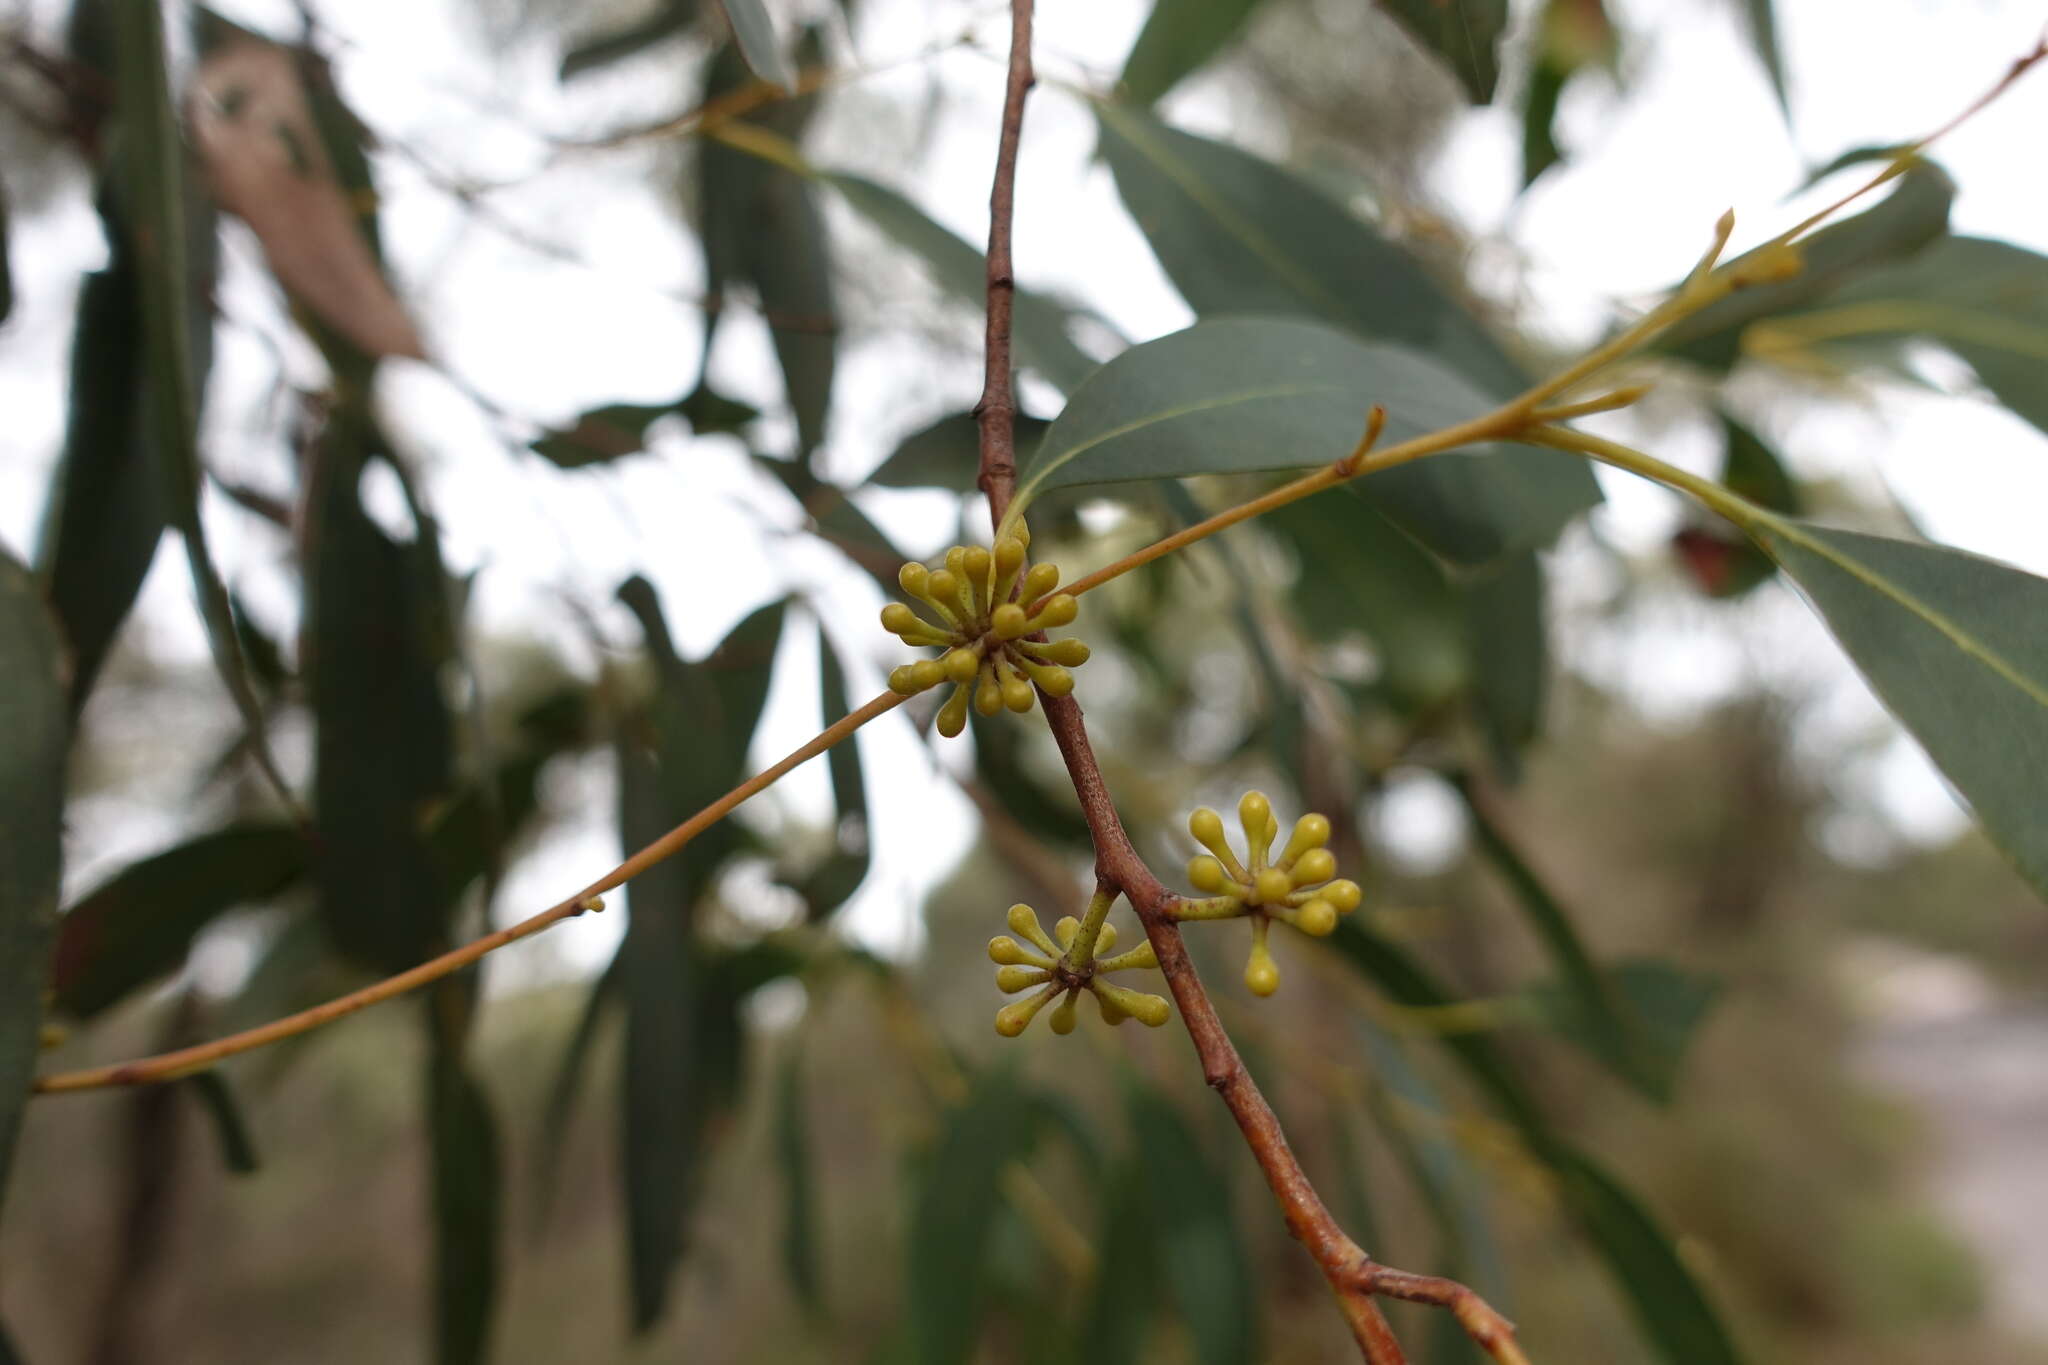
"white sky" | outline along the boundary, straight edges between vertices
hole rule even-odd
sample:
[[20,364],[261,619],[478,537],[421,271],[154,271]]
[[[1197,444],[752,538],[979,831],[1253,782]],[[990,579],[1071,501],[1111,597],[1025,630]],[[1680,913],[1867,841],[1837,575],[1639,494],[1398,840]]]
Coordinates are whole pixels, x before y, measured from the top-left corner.
[[[1813,165],[1854,144],[1907,140],[1947,120],[2034,42],[2045,6],[1997,0],[1779,0],[1794,112],[1789,133],[1737,26],[1734,0],[1608,0],[1631,43],[1622,89],[1595,75],[1570,87],[1558,129],[1573,158],[1517,200],[1519,129],[1511,105],[1461,114],[1429,178],[1440,207],[1479,236],[1479,278],[1525,300],[1532,324],[1563,341],[1584,341],[1690,264],[1722,209],[1738,210],[1737,249],[1790,221],[1783,198]],[[572,162],[533,176],[547,152],[535,133],[597,133],[675,108],[674,80],[655,58],[559,87],[552,52],[532,43],[501,57],[483,50],[456,0],[314,4],[333,33],[342,89],[371,126],[450,176],[522,182],[490,198],[496,213],[591,264],[566,266],[469,217],[403,157],[379,159],[394,274],[448,367],[509,412],[544,423],[604,402],[674,399],[698,365],[698,258],[642,149]],[[657,582],[682,649],[700,654],[753,605],[791,589],[822,602],[843,645],[869,661],[888,662],[873,583],[800,535],[789,501],[728,441],[693,442],[658,427],[651,457],[569,474],[511,455],[475,406],[430,369],[391,365],[381,398],[427,470],[455,568],[482,566],[475,618],[486,631],[540,633],[572,657],[586,657],[564,594],[598,610],[622,644],[636,639],[610,595],[635,570]],[[2032,428],[1977,400],[1890,390],[1858,402],[1752,414],[1801,472],[1875,487],[1880,472],[1933,535],[2048,573],[2048,447]],[[1757,678],[1814,690],[1800,746],[1831,765],[1884,720],[1807,612],[1781,590],[1734,609],[1678,600],[1623,630],[1574,625],[1569,661],[1675,720]],[[1137,340],[1189,321],[1091,155],[1092,120],[1049,80],[1029,107],[1016,245],[1021,278],[1084,300]],[[46,214],[14,225],[18,306],[1,342],[0,538],[19,553],[31,547],[63,421],[64,364],[76,278],[104,255],[82,180]],[[818,118],[813,159],[887,179],[968,238],[981,239],[1001,79],[986,55],[961,50],[867,79],[838,97],[901,129],[937,108],[921,157],[906,165],[899,142]],[[847,918],[879,945],[913,945],[917,900],[973,834],[968,811],[905,725],[891,717],[862,734],[876,818],[877,870]],[[284,337],[293,379],[317,383],[318,367],[285,324],[250,237],[232,230],[209,437],[216,466],[282,489],[274,419],[251,419],[278,374],[270,338]],[[879,461],[900,434],[974,400],[979,364],[899,329],[870,338],[842,357],[826,468],[851,479]],[[2038,173],[2048,77],[2032,77],[1938,151],[1960,184],[1955,226],[2048,250],[2048,190]],[[1916,748],[1896,738],[1847,766],[1827,836],[1844,853],[1877,852],[1897,827],[1931,839],[1956,828],[1956,806]],[[562,801],[581,808],[505,885],[499,917],[523,918],[615,861],[608,782],[599,761],[563,779]],[[77,812],[73,883],[175,838],[186,815],[176,773],[134,798]],[[1145,0],[1040,6],[1041,73],[1066,79],[1114,73],[1145,15]],[[919,51],[969,25],[999,47],[1002,6],[937,0],[865,0],[857,43],[869,65]],[[288,634],[293,621],[282,539],[224,504],[206,509],[224,569],[272,625]],[[205,654],[180,553],[159,556],[140,613],[154,649],[193,662]],[[1654,555],[1679,520],[1664,492],[1602,469],[1611,502],[1595,516],[1608,543]],[[818,729],[810,630],[798,624],[786,644],[795,667],[772,697],[755,755],[768,761]],[[509,977],[605,955],[621,921],[588,916],[506,955]],[[763,328],[736,320],[722,334],[713,372],[729,391],[763,399],[779,392]],[[954,508],[934,495],[881,494],[869,510],[916,553],[950,541]],[[1228,82],[1200,77],[1168,101],[1170,117],[1224,135],[1251,117]],[[1588,536],[1573,534],[1558,556],[1565,614],[1607,590]],[[1447,815],[1422,789],[1388,825],[1420,853],[1445,846]],[[767,818],[815,818],[827,805],[821,764],[772,793]],[[284,0],[240,0],[223,11],[283,36],[297,28]],[[1706,431],[1661,434],[1658,453],[1697,469],[1713,458]],[[851,254],[876,242],[841,213]],[[857,696],[880,689],[871,665],[851,679]],[[137,724],[96,707],[94,724]],[[788,29],[796,4],[770,2]]]

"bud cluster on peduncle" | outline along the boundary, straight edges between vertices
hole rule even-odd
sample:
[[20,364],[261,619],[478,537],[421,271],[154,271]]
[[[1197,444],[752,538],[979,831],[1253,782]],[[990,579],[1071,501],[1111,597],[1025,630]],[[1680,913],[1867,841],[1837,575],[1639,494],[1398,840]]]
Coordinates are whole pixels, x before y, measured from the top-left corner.
[[944,655],[899,666],[888,675],[893,692],[915,695],[950,679],[955,691],[938,712],[936,727],[943,736],[954,737],[964,729],[969,704],[986,718],[1005,708],[1021,714],[1032,709],[1035,687],[1056,698],[1070,694],[1074,683],[1069,669],[1087,661],[1090,651],[1080,640],[1034,641],[1026,637],[1071,624],[1079,610],[1075,597],[1054,591],[1060,578],[1058,568],[1043,563],[1024,570],[1029,533],[1021,521],[992,548],[955,546],[946,553],[944,567],[933,571],[918,563],[904,564],[898,579],[904,591],[930,609],[937,622],[900,603],[891,603],[880,613],[882,626],[911,645],[944,647]]
[[1268,946],[1270,922],[1279,920],[1318,938],[1333,933],[1340,915],[1353,911],[1361,901],[1360,887],[1349,879],[1335,879],[1335,858],[1324,846],[1332,834],[1328,818],[1313,813],[1302,816],[1276,858],[1268,859],[1280,828],[1267,797],[1256,791],[1246,793],[1238,805],[1248,858],[1241,862],[1226,841],[1222,818],[1212,808],[1198,808],[1189,818],[1189,832],[1209,853],[1192,858],[1187,869],[1188,881],[1207,898],[1181,901],[1168,910],[1173,918],[1184,921],[1247,917],[1252,921],[1253,942],[1243,979],[1255,995],[1271,995],[1279,985],[1279,973]]
[[1021,1034],[1041,1010],[1056,997],[1065,996],[1052,1011],[1048,1022],[1056,1034],[1068,1034],[1075,1028],[1077,995],[1085,988],[1096,997],[1102,1018],[1113,1026],[1133,1017],[1154,1028],[1164,1024],[1171,1015],[1166,998],[1117,986],[1102,979],[1107,974],[1130,969],[1158,969],[1157,956],[1149,940],[1118,956],[1102,956],[1113,951],[1118,932],[1104,920],[1116,896],[1100,891],[1090,903],[1085,921],[1063,916],[1053,928],[1058,943],[1046,935],[1034,909],[1024,904],[1013,905],[1008,914],[1009,928],[1027,942],[1005,935],[994,937],[987,946],[990,959],[998,964],[997,985],[1006,995],[1039,988],[1031,996],[1000,1009],[994,1022],[998,1033],[1010,1038]]

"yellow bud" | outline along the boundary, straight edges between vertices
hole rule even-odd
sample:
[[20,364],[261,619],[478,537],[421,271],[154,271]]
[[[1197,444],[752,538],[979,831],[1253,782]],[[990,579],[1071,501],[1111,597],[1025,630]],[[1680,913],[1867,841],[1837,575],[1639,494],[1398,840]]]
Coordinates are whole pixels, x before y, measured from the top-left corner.
[[1056,1035],[1069,1035],[1074,1029],[1077,1021],[1075,1000],[1076,992],[1070,991],[1054,1008],[1049,1016],[1049,1026]]
[[993,665],[986,665],[981,670],[979,680],[974,690],[973,703],[975,710],[984,717],[992,717],[1003,708],[1002,690],[996,679]]
[[1027,616],[1023,608],[1015,603],[1005,602],[995,607],[991,617],[992,630],[998,639],[1007,641],[1019,638],[1028,632]]
[[945,680],[946,674],[940,662],[932,659],[917,660],[911,664],[911,679],[918,691],[927,690]]
[[978,546],[967,548],[962,558],[962,572],[969,581],[977,585],[985,585],[988,579],[993,557],[988,549]]
[[1061,917],[1055,924],[1054,935],[1063,948],[1070,947],[1079,930],[1080,925],[1078,919],[1070,915]]
[[1041,690],[1054,697],[1065,697],[1072,693],[1074,685],[1073,675],[1066,669],[1055,665],[1046,665],[1025,658],[1020,664]]
[[1253,847],[1255,860],[1260,860],[1258,854],[1262,846],[1270,844],[1271,836],[1278,831],[1269,801],[1263,793],[1251,790],[1241,798],[1239,806],[1240,821],[1247,839]]
[[1254,903],[1265,905],[1275,905],[1283,903],[1292,886],[1288,873],[1270,867],[1261,870],[1255,876],[1253,885],[1254,893]]
[[1159,965],[1155,947],[1146,940],[1119,957],[1098,961],[1099,972],[1110,972],[1135,969],[1157,969]]
[[1324,937],[1334,931],[1338,921],[1338,913],[1334,906],[1324,899],[1316,899],[1308,902],[1296,911],[1294,925],[1303,932],[1316,937]]
[[1215,857],[1206,854],[1194,856],[1187,865],[1187,877],[1189,884],[1199,890],[1214,895],[1237,889],[1231,881],[1222,865]]
[[1004,1037],[1015,1037],[1021,1034],[1038,1012],[1057,991],[1057,987],[1050,987],[1044,992],[1029,999],[1014,1003],[999,1010],[996,1016],[996,1031]]
[[1049,663],[1069,667],[1077,667],[1087,662],[1091,654],[1090,648],[1082,641],[1070,638],[1047,643],[1027,642],[1020,647],[1032,655]]
[[1245,985],[1256,995],[1267,998],[1277,991],[1280,980],[1279,972],[1268,950],[1262,945],[1255,949],[1247,964],[1244,974]]
[[1096,946],[1096,951],[1098,956],[1112,952],[1119,936],[1116,929],[1112,924],[1105,923],[1099,928]]
[[1113,1026],[1119,1025],[1131,1016],[1128,1012],[1109,995],[1110,985],[1098,978],[1089,981],[1090,989],[1096,996],[1101,1017],[1107,1023]]
[[995,570],[1000,579],[1006,579],[1015,574],[1021,566],[1026,552],[1025,542],[1013,534],[999,539],[994,546],[993,559]]
[[1303,854],[1312,849],[1319,848],[1328,843],[1331,833],[1330,821],[1326,817],[1316,813],[1303,814],[1298,820],[1278,861],[1280,866],[1289,867]]
[[1045,933],[1035,912],[1027,905],[1020,903],[1012,906],[1007,913],[1007,924],[1013,932],[1020,935],[1049,956],[1054,957],[1059,956],[1060,950]]
[[1049,972],[1045,969],[1019,965],[1004,965],[999,967],[996,977],[997,986],[1003,993],[1013,994],[1049,980]]
[[991,961],[1002,966],[1025,965],[1044,967],[1049,965],[1051,960],[1029,950],[1008,935],[1000,935],[992,938],[988,946],[988,955]]
[[1341,914],[1347,914],[1356,909],[1362,898],[1361,890],[1355,882],[1348,879],[1338,879],[1320,890],[1320,898],[1330,903]]
[[937,602],[944,604],[953,604],[957,599],[960,583],[956,575],[948,570],[941,570],[929,576],[926,587],[926,595]]
[[958,736],[965,728],[970,690],[964,685],[956,686],[951,696],[941,708],[936,717],[936,728],[942,736],[949,738]]
[[1033,630],[1044,630],[1057,629],[1071,624],[1078,615],[1078,601],[1069,594],[1059,593],[1045,600],[1040,610],[1031,617],[1028,623]]
[[1019,595],[1020,599],[1027,607],[1051,592],[1058,584],[1060,575],[1056,566],[1044,562],[1033,566],[1026,574]]
[[956,579],[963,576],[965,566],[966,548],[958,545],[948,548],[945,557],[945,567]]
[[951,650],[939,661],[945,677],[956,683],[965,684],[972,680],[982,664],[980,655],[971,647],[961,646]]
[[1220,815],[1211,808],[1201,807],[1191,813],[1188,823],[1189,832],[1197,841],[1205,846],[1210,846],[1224,838],[1224,829]]
[[1027,549],[1031,541],[1031,534],[1027,522],[1020,516],[1012,528],[1010,534],[1018,540]]
[[883,607],[880,614],[880,621],[884,629],[900,636],[914,631],[923,624],[914,612],[906,605],[899,603],[890,603]]
[[914,596],[922,596],[926,594],[928,587],[929,572],[924,565],[914,562],[904,563],[899,571],[898,580],[901,587],[908,593]]
[[1306,886],[1327,881],[1334,876],[1336,869],[1336,858],[1325,848],[1315,848],[1304,853],[1295,863],[1291,871],[1292,886]]
[[[1105,1019],[1110,1019],[1112,1005],[1120,1016],[1133,1017],[1150,1027],[1160,1027],[1170,1018],[1171,1008],[1168,1002],[1162,997],[1117,986],[1097,979],[1090,981],[1090,988],[1097,994]],[[1118,1018],[1110,1022],[1121,1022]]]

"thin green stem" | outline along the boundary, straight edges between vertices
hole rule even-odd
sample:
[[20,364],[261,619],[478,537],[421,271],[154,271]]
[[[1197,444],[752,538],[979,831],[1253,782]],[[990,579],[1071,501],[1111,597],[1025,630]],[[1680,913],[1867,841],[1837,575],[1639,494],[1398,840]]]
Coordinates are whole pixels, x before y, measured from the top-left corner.
[[1679,468],[1640,450],[1574,429],[1558,427],[1540,427],[1522,434],[1521,439],[1529,443],[1575,452],[1628,471],[1687,494],[1744,530],[1777,520],[1764,509],[1752,504],[1722,485]]
[[1062,958],[1062,966],[1077,974],[1086,972],[1094,962],[1097,943],[1104,923],[1120,892],[1114,884],[1099,882],[1073,940],[1068,946]]

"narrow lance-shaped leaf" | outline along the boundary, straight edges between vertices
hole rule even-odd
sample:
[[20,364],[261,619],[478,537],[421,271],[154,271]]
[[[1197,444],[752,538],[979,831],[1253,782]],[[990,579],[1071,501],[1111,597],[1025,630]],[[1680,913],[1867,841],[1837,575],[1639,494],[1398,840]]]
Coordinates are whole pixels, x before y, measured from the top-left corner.
[[154,0],[120,0],[116,16],[117,107],[123,130],[122,184],[132,217],[132,247],[140,284],[146,381],[172,521],[180,529],[215,664],[244,722],[256,761],[287,807],[298,804],[271,751],[264,715],[242,658],[226,588],[212,561],[200,513],[201,463],[198,445],[198,391],[191,341],[193,303],[187,278],[185,152],[170,96],[162,7]]
[[1185,1324],[1199,1365],[1242,1365],[1257,1358],[1258,1304],[1253,1292],[1254,1280],[1230,1201],[1228,1179],[1205,1156],[1185,1120],[1169,1101],[1150,1089],[1133,1085],[1126,1100],[1152,1223],[1160,1238],[1158,1255],[1164,1280]]
[[4,1197],[11,1158],[40,1049],[44,989],[56,919],[62,851],[61,828],[69,731],[62,645],[39,588],[24,566],[0,547],[0,1201]]
[[953,1365],[971,1357],[984,1306],[990,1234],[1000,1202],[1000,1177],[1007,1165],[1029,1153],[1032,1137],[1031,1107],[1009,1071],[992,1070],[980,1073],[964,1103],[945,1114],[936,1146],[920,1164],[907,1237],[906,1307],[915,1365]]
[[696,0],[665,0],[654,11],[638,21],[582,39],[564,54],[558,72],[559,79],[566,82],[588,71],[599,69],[636,54],[673,35],[683,32],[696,18]]
[[[940,288],[979,312],[986,299],[986,272],[984,251],[942,226],[897,191],[858,175],[822,170],[819,177],[839,192],[848,204],[903,247],[923,258]],[[1014,294],[1013,335],[1020,360],[1062,391],[1069,391],[1094,369],[1097,363],[1076,345],[1068,334],[1075,312],[1047,295],[1021,288]]]
[[260,1167],[260,1159],[250,1127],[241,1105],[223,1074],[216,1068],[202,1071],[186,1079],[182,1084],[199,1103],[215,1131],[224,1166],[233,1174],[254,1174]]
[[1752,45],[1767,76],[1782,111],[1789,119],[1790,111],[1786,77],[1780,47],[1773,0],[1742,0],[1746,23]]
[[774,25],[763,0],[719,0],[730,21],[737,44],[748,65],[761,78],[793,91],[795,83],[789,64],[775,38]]
[[617,1005],[621,987],[622,965],[616,952],[605,970],[592,982],[548,1089],[541,1120],[538,1153],[534,1163],[535,1199],[539,1220],[544,1222],[552,1209],[557,1177],[580,1095],[584,1087],[586,1069],[609,1007]]
[[[869,484],[896,488],[935,487],[965,492],[976,480],[979,443],[977,425],[971,411],[946,415],[904,438],[893,454],[866,479]],[[1028,452],[1036,447],[1051,424],[1042,419],[1020,414],[1014,419],[1015,449]]]
[[431,1156],[436,1268],[435,1340],[437,1365],[479,1365],[486,1359],[498,1276],[502,1183],[499,1135],[487,1097],[465,1064],[463,1042],[474,984],[458,977],[440,985],[428,998],[430,1044],[426,1080]]
[[263,903],[306,874],[312,852],[305,834],[293,825],[245,824],[217,830],[132,864],[72,905],[61,922],[51,981],[56,1007],[75,1018],[86,1019],[125,998],[131,991],[180,968],[192,939],[219,915],[238,906]]
[[1547,168],[1563,159],[1564,153],[1555,140],[1553,124],[1564,87],[1587,65],[1597,64],[1613,69],[1618,57],[1619,41],[1603,0],[1546,0],[1534,39],[1534,58],[1523,97],[1523,187],[1527,187]]
[[[828,751],[827,762],[834,802],[833,849],[798,889],[804,895],[812,921],[823,919],[846,901],[865,878],[871,863],[867,797],[857,736],[850,736]],[[851,711],[842,665],[828,633],[819,629],[821,711],[824,726],[834,723]]]
[[[1206,474],[1305,469],[1349,456],[1363,434],[1367,411],[1376,403],[1387,411],[1381,447],[1482,416],[1494,405],[1431,357],[1398,345],[1365,342],[1314,321],[1283,317],[1235,317],[1209,321],[1128,350],[1098,370],[1075,394],[1020,472],[1018,502],[1067,486]],[[1458,562],[1479,563],[1546,541],[1583,507],[1574,479],[1556,477],[1569,455],[1486,444],[1372,474],[1358,484],[1362,495],[1422,544]]]
[[[1679,1257],[1671,1239],[1597,1164],[1553,1133],[1535,1097],[1489,1039],[1474,1033],[1444,1038],[1443,1044],[1503,1116],[1515,1125],[1531,1153],[1561,1175],[1560,1194],[1575,1220],[1604,1261],[1648,1337],[1669,1365],[1739,1365],[1741,1356],[1700,1287]],[[1456,998],[1401,948],[1352,921],[1344,921],[1328,942],[1350,963],[1398,1005],[1432,1010],[1456,1003]]]
[[2048,630],[2048,581],[1995,561],[1953,549],[1840,530],[1774,516],[1758,516],[1749,531],[1809,598],[1878,695],[1917,739],[1972,808],[1983,829],[2038,891],[2048,896],[2048,817],[2039,775],[2048,769]]
[[1258,0],[1157,0],[1128,57],[1119,83],[1121,94],[1140,104],[1153,104],[1183,79],[1218,54],[1244,26]]
[[1508,20],[1508,0],[1379,0],[1381,7],[1390,13],[1424,46],[1444,62],[1474,104],[1490,103],[1500,75],[1498,47]]
[[1519,778],[1521,752],[1541,734],[1549,681],[1549,636],[1546,613],[1546,576],[1541,558],[1532,550],[1504,560],[1465,584],[1464,605],[1474,672],[1473,703],[1481,730],[1495,765],[1510,784]]
[[815,1226],[817,1215],[808,1122],[805,1112],[800,1052],[793,1049],[781,1068],[777,1089],[775,1137],[777,1159],[781,1169],[784,1203],[783,1257],[786,1274],[804,1307],[812,1314],[822,1316],[826,1309]]

